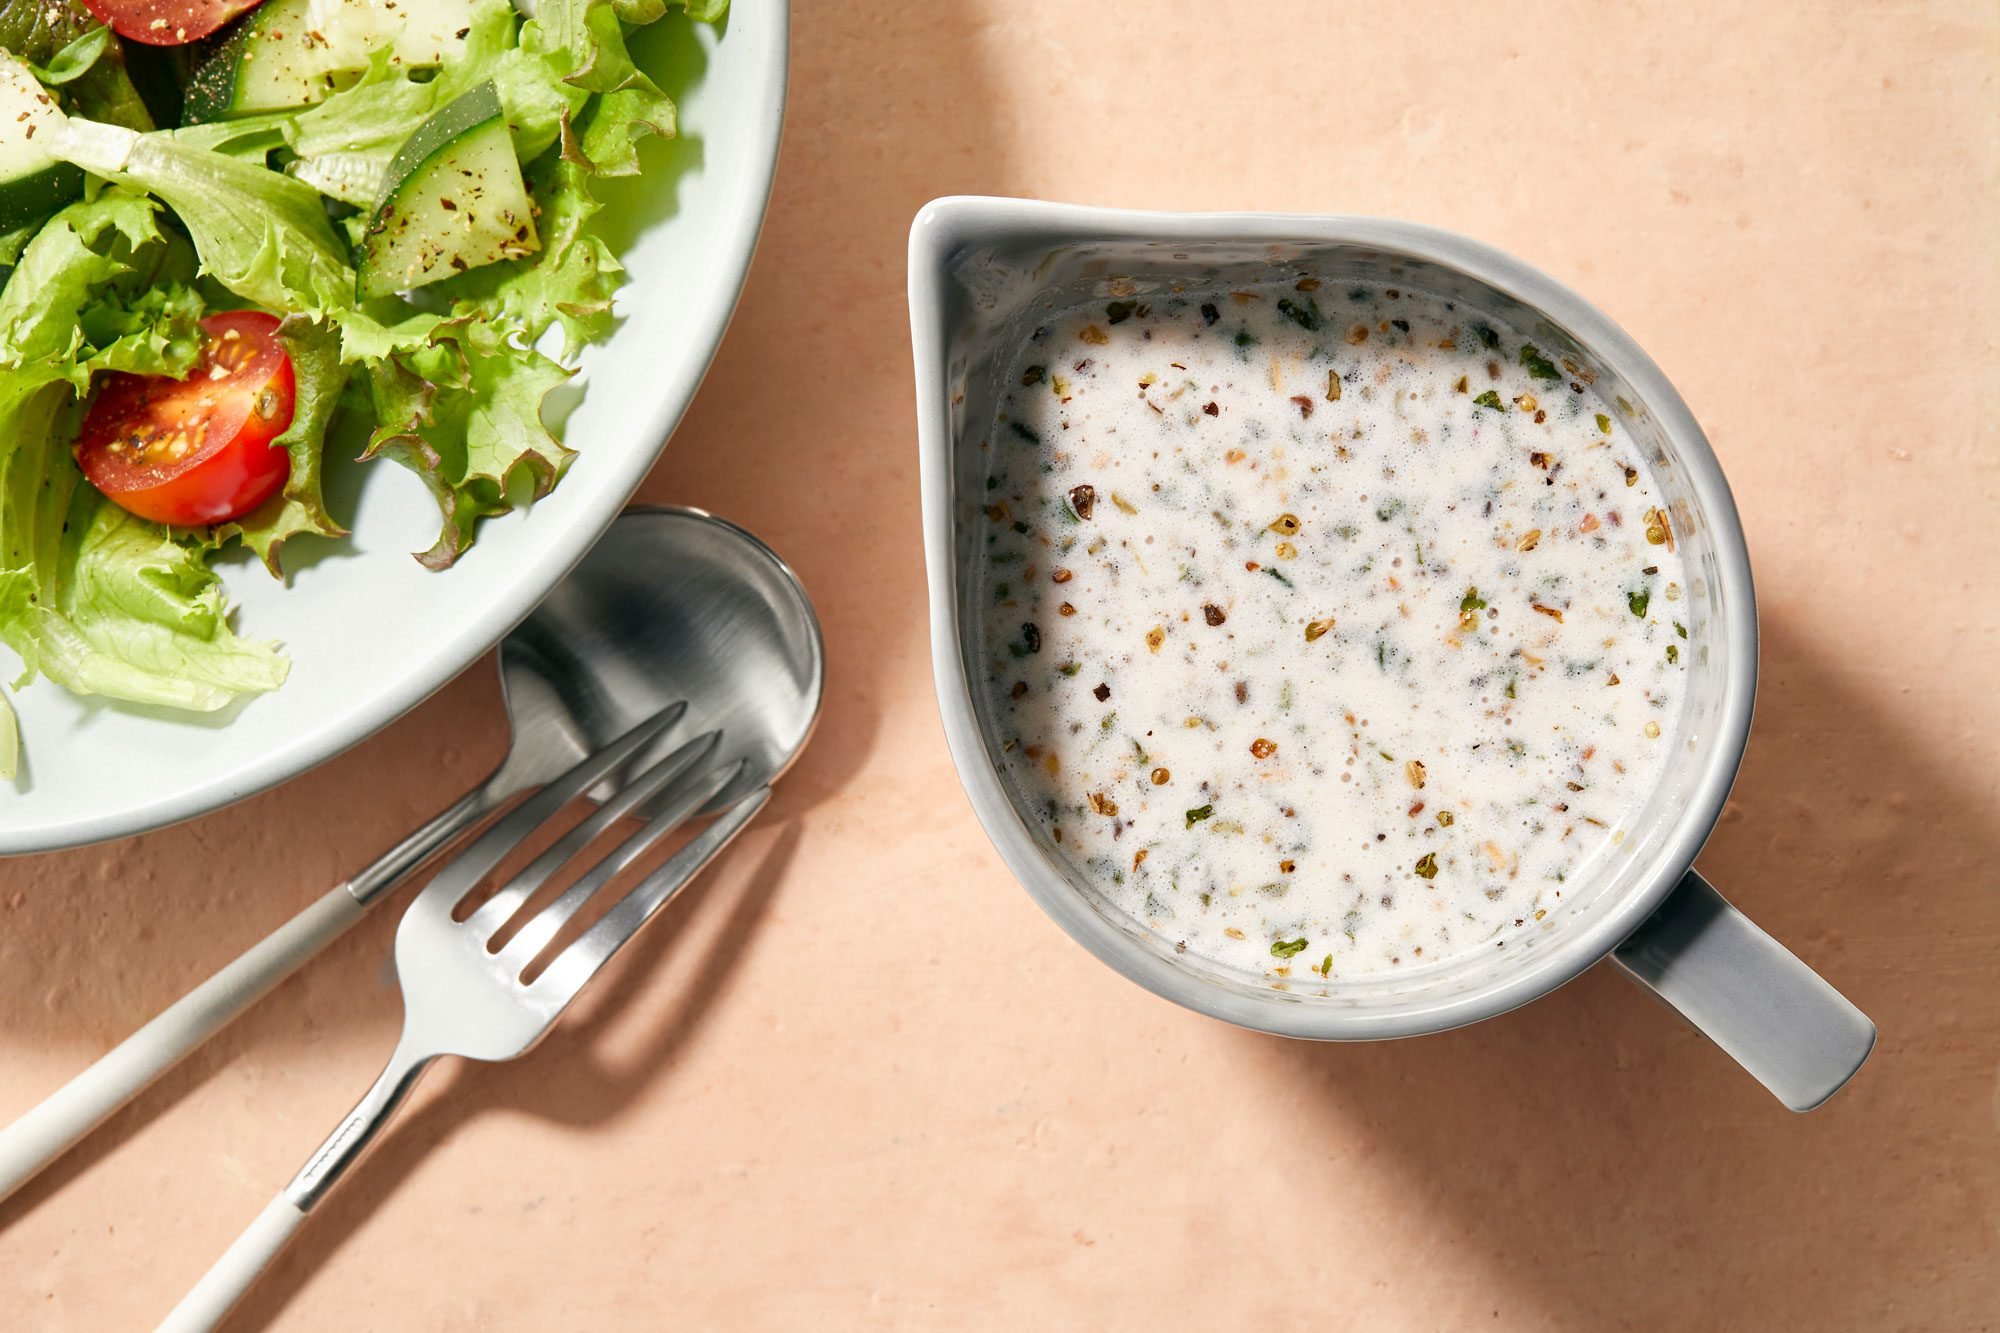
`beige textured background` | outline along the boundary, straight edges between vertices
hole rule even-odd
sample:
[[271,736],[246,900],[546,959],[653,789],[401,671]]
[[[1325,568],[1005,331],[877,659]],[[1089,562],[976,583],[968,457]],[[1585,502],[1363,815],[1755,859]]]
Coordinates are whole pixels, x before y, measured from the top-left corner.
[[[313,1329],[1222,1328],[1285,1321],[1333,1329],[1977,1329],[2000,1322],[2000,641],[2000,386],[1993,329],[2000,298],[2000,7],[1981,3],[1290,4],[801,0],[791,116],[772,215],[742,309],[705,390],[644,495],[707,505],[764,533],[803,570],[830,632],[832,685],[819,738],[758,827],[530,1063],[441,1071],[254,1298],[239,1326]],[[1823,1112],[1794,1118],[1666,1013],[1601,971],[1502,1021],[1408,1044],[1322,1049],[1235,1031],[1148,998],[1073,947],[1008,880],[959,795],[933,712],[923,618],[903,260],[907,221],[925,198],[965,190],[1160,207],[1376,212],[1447,225],[1511,249],[1583,289],[1655,354],[1702,418],[1732,478],[1752,541],[1767,640],[1757,728],[1732,805],[1701,864],[1734,898],[1875,1016],[1883,1037],[1870,1067]],[[478,670],[382,736],[291,786],[194,824],[115,845],[0,866],[0,1115],[14,1114],[475,778],[498,755],[493,686]],[[382,913],[0,1211],[0,1324],[11,1330],[150,1327],[373,1076],[398,1019],[382,966],[395,914]]]

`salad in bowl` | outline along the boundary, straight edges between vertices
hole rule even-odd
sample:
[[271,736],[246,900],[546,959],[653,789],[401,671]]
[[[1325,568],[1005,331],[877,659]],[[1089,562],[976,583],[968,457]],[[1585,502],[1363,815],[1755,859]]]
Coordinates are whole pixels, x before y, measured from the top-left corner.
[[[0,562],[0,638],[22,661],[15,689],[39,675],[76,694],[203,712],[282,684],[288,665],[277,646],[235,633],[211,557],[239,542],[279,576],[293,539],[345,535],[321,494],[321,463],[331,428],[363,432],[366,459],[388,459],[415,472],[438,507],[437,538],[417,559],[444,570],[473,543],[481,520],[548,493],[573,457],[543,422],[543,403],[583,346],[607,333],[620,264],[592,227],[600,178],[636,173],[640,138],[674,132],[674,105],[630,58],[626,36],[670,7],[658,0],[303,0],[0,0]],[[11,707],[0,696],[0,775],[12,775],[17,748]],[[720,18],[720,0],[679,0],[696,19]]]

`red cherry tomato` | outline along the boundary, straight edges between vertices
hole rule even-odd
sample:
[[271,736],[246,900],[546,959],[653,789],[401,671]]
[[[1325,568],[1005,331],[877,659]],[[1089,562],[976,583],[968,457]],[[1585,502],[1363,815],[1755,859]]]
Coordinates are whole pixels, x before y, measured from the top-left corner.
[[118,373],[107,376],[89,410],[75,448],[75,458],[88,480],[112,501],[132,513],[170,525],[190,526],[220,523],[247,513],[280,489],[289,474],[289,455],[270,443],[290,426],[295,406],[295,372],[276,335],[279,319],[261,312],[239,311],[210,315],[200,322],[206,338],[200,360],[186,379]]
[[262,0],[83,0],[86,7],[99,20],[110,25],[120,36],[146,44],[167,46],[180,45],[205,37],[237,16],[257,6]]

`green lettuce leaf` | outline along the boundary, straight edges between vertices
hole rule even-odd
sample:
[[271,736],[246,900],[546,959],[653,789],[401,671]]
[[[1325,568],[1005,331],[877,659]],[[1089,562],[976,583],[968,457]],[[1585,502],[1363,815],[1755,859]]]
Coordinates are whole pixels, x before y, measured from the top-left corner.
[[70,512],[74,534],[43,587],[55,605],[40,616],[40,671],[72,691],[203,711],[224,707],[241,694],[272,690],[282,684],[289,666],[274,644],[241,639],[228,627],[221,583],[206,562],[210,544],[132,516],[83,485]]
[[287,668],[274,646],[240,639],[229,626],[221,586],[206,562],[211,543],[194,534],[174,532],[123,512],[86,484],[70,453],[92,371],[113,368],[181,377],[199,353],[200,295],[179,277],[193,268],[184,246],[161,229],[153,202],[115,188],[58,212],[24,250],[14,277],[0,294],[0,637],[23,661],[18,687],[40,674],[77,693],[187,709],[214,710],[244,693],[276,688]]
[[383,194],[388,166],[404,140],[439,105],[437,80],[418,82],[389,60],[389,51],[383,50],[359,82],[328,97],[319,105],[289,117],[282,126],[285,144],[295,156],[286,171],[323,194],[371,211]]
[[40,229],[41,221],[36,221],[0,232],[0,287],[4,287],[5,282],[26,246]]
[[87,171],[152,195],[169,205],[191,235],[204,272],[245,301],[281,313],[305,313],[318,317],[353,300],[354,277],[315,189],[256,161],[202,147],[171,132],[138,133],[85,120],[71,118],[50,127],[46,151]]
[[0,0],[0,47],[32,65],[47,65],[67,46],[100,26],[99,22],[79,0]]
[[505,329],[484,318],[468,315],[438,323],[421,346],[397,352],[365,372],[378,426],[363,457],[389,457],[415,472],[439,506],[442,519],[439,539],[417,559],[434,570],[450,566],[472,543],[478,520],[548,494],[575,455],[551,434],[540,417],[545,397],[571,373],[531,348],[513,347]]
[[274,443],[289,453],[290,470],[283,489],[253,512],[215,529],[217,542],[239,538],[252,548],[274,576],[283,577],[280,553],[285,542],[298,535],[344,537],[347,530],[334,521],[325,507],[322,492],[322,463],[326,433],[350,376],[350,368],[341,360],[339,331],[335,327],[292,315],[280,325],[279,335],[292,361],[296,387],[292,424]]
[[636,141],[648,134],[671,138],[677,130],[673,102],[633,62],[625,44],[624,29],[611,0],[599,0],[586,6],[583,18],[584,38],[572,48],[580,63],[565,82],[598,95],[585,114],[581,138],[581,151],[600,174],[633,176],[638,170]]
[[100,25],[84,33],[65,45],[44,63],[32,63],[33,72],[45,87],[58,88],[83,76],[103,57],[115,39],[110,27]]
[[286,134],[296,114],[285,112],[243,117],[236,119],[201,123],[172,130],[168,136],[177,144],[247,159],[261,166],[271,151],[287,145]]
[[[165,250],[155,205],[144,197],[123,191],[107,191],[92,203],[71,205],[47,222],[24,249],[5,288],[0,290],[0,362],[16,366],[44,361],[79,390],[88,388],[88,371],[80,361],[90,350],[82,323],[86,310],[105,294],[146,288],[156,271],[152,258]],[[142,253],[148,262],[135,260]]]

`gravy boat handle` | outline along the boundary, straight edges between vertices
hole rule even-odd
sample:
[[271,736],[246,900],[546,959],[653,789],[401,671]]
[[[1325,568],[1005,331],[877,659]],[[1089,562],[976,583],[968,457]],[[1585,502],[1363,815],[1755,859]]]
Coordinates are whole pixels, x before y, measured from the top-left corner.
[[1875,1045],[1876,1028],[1869,1018],[1798,958],[1729,903],[1707,880],[1691,868],[1652,916],[1611,955],[1619,969],[1677,1011],[1796,1113],[1812,1110],[1827,1100],[1857,1072]]

